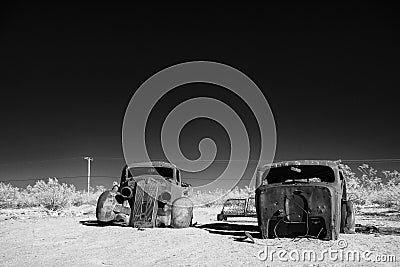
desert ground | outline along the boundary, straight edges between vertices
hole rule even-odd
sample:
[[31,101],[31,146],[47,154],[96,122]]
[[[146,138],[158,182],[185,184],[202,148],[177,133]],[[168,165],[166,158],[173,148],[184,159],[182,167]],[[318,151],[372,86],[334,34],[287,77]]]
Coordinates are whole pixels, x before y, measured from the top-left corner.
[[[51,212],[37,209],[0,210],[0,266],[7,266],[164,266],[400,266],[400,223],[399,214],[389,210],[369,208],[359,211],[356,218],[357,234],[341,234],[340,241],[325,241],[305,238],[297,239],[286,238],[261,240],[255,218],[229,218],[227,222],[216,222],[216,214],[220,212],[220,208],[195,208],[194,215],[195,226],[184,229],[161,228],[140,230],[120,225],[98,225],[95,219],[94,207],[89,205],[64,212]],[[351,251],[368,252],[368,261],[363,258],[355,261],[351,258],[331,258],[322,251],[328,250]],[[316,260],[304,260],[295,257],[297,252],[302,253],[306,250],[313,250],[317,256]],[[283,250],[287,252],[280,261],[276,253],[272,258],[265,259],[266,245],[269,252]],[[390,260],[388,255],[396,256],[396,262],[377,262],[377,260]],[[253,239],[246,237],[245,231],[251,235]],[[325,255],[324,261],[319,261],[321,255]]]

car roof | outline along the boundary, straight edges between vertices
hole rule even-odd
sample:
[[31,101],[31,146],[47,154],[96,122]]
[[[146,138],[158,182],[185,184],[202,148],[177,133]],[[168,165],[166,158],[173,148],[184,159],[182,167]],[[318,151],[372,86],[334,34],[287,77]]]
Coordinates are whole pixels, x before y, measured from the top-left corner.
[[340,162],[340,160],[332,161],[334,160],[291,160],[289,161],[285,161],[277,162],[266,164],[260,167],[259,166],[259,170],[264,171],[267,169],[280,167],[285,166],[290,166],[309,165],[317,165],[328,166],[334,168],[339,166]]

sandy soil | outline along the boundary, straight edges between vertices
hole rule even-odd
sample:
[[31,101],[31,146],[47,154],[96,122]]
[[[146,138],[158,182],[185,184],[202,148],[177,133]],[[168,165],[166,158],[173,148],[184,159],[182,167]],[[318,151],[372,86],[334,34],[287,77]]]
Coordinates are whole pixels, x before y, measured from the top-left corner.
[[[287,239],[264,240],[259,238],[255,219],[236,221],[229,219],[227,223],[215,222],[216,215],[221,209],[195,209],[194,221],[197,221],[197,226],[185,229],[146,229],[142,231],[128,227],[118,226],[99,226],[95,221],[92,207],[85,207],[74,212],[66,213],[49,213],[42,210],[0,210],[0,265],[5,266],[116,266],[120,265],[139,266],[236,266],[240,265],[271,266],[329,266],[333,265],[346,266],[400,266],[400,223],[397,216],[390,214],[379,214],[375,212],[365,212],[357,217],[357,222],[363,226],[371,225],[379,228],[380,234],[364,227],[365,232],[352,235],[341,235],[342,243],[303,238],[299,240]],[[363,258],[360,262],[332,260],[325,254],[325,261],[294,261],[296,249],[300,254],[307,250],[313,250],[319,258],[324,250],[337,249],[347,244],[341,251],[371,251],[370,258],[375,259],[377,255],[395,255],[398,262],[390,263],[367,262]],[[287,251],[285,258],[287,262],[280,261],[275,253],[274,259],[260,260],[265,254],[259,252],[265,249],[268,244],[268,252],[283,250]],[[248,231],[254,238],[255,243],[245,236],[244,231]],[[291,252],[292,258],[288,257]]]

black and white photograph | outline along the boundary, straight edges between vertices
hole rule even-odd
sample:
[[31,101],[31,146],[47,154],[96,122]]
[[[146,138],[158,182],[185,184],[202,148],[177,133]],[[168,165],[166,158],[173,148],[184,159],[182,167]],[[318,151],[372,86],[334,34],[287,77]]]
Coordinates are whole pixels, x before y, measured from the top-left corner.
[[131,1],[21,1],[2,2],[0,13],[0,266],[400,266],[400,64],[400,23],[397,4],[389,2],[343,2],[307,1],[259,3],[138,3]]

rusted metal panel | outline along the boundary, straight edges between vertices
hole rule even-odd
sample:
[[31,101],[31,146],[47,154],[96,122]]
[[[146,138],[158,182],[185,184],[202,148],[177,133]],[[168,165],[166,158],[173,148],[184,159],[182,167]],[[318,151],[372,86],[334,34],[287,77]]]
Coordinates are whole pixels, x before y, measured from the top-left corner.
[[262,233],[264,238],[304,235],[309,235],[324,239],[333,239],[340,230],[335,226],[333,228],[330,222],[334,220],[334,215],[336,211],[332,189],[328,187],[299,185],[294,186],[288,185],[286,186],[276,186],[272,187],[264,186],[259,187],[256,192],[257,198],[257,211],[259,214],[259,220]]
[[342,204],[346,197],[343,193],[343,186],[344,180],[339,179],[339,171],[337,162],[329,161],[321,161],[304,160],[300,161],[289,161],[271,164],[261,167],[258,171],[256,195],[256,204],[258,223],[260,227],[263,238],[306,236],[311,236],[322,239],[331,240],[337,239],[340,231],[341,221],[341,214]]

